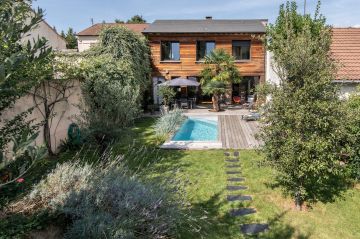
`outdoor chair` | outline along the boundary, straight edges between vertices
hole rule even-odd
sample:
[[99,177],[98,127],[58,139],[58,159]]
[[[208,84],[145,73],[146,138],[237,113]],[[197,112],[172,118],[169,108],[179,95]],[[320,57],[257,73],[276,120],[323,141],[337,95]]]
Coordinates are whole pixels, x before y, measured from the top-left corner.
[[188,100],[184,98],[180,99],[180,108],[186,107],[187,109],[188,107]]
[[233,100],[236,104],[240,104],[241,102],[241,98],[239,96],[235,96],[234,95]]

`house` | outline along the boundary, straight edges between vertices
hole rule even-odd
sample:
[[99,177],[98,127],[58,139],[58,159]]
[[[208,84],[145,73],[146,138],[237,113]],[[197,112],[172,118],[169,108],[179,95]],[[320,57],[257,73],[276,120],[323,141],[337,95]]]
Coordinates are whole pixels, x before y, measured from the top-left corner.
[[60,35],[44,20],[39,23],[37,27],[31,30],[30,34],[24,36],[22,40],[24,43],[28,41],[32,42],[34,38],[35,39],[45,37],[48,41],[48,46],[55,50],[60,50],[58,51],[65,50],[66,48],[66,40]]
[[102,29],[113,26],[123,26],[128,28],[129,29],[135,31],[133,32],[141,33],[147,28],[149,24],[130,24],[110,23],[100,23],[92,26],[82,31],[77,34],[78,40],[78,48],[79,52],[82,52],[90,48],[92,44],[97,44],[99,35]]
[[[340,98],[347,98],[351,93],[355,91],[360,82],[360,28],[353,28],[333,28],[332,33],[331,56],[336,62],[338,66],[338,70],[335,78],[333,82],[339,85],[340,93]],[[267,52],[266,79],[267,82],[275,84],[279,84],[280,80],[273,68],[273,61],[271,52]]]
[[[230,101],[233,96],[239,96],[245,101],[252,96],[256,86],[261,82],[265,82],[265,49],[262,40],[265,34],[265,27],[268,21],[263,19],[253,20],[215,20],[208,16],[205,20],[157,20],[146,28],[143,33],[148,39],[151,50],[152,66],[152,81],[153,87],[154,103],[159,103],[160,99],[157,95],[158,84],[179,77],[191,79],[199,81],[199,75],[204,66],[204,57],[216,48],[222,48],[235,57],[237,66],[244,80],[239,84],[232,84],[226,99]],[[201,89],[188,92],[184,88],[178,88],[179,94],[184,94],[195,97],[200,100],[204,101],[211,100],[206,96],[201,94]]]
[[334,82],[340,85],[340,93],[342,98],[347,98],[351,93],[355,91],[360,82],[360,28],[334,28],[332,32],[332,38],[331,53],[333,57],[338,64],[339,68]]

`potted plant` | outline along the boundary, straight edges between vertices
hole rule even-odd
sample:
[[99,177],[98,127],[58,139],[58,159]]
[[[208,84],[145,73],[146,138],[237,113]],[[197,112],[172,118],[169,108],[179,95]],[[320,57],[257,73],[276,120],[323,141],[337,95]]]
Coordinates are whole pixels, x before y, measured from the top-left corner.
[[169,111],[169,105],[171,100],[175,98],[176,93],[172,87],[168,86],[161,86],[159,89],[159,96],[161,96],[163,100],[163,108],[165,113],[168,113]]

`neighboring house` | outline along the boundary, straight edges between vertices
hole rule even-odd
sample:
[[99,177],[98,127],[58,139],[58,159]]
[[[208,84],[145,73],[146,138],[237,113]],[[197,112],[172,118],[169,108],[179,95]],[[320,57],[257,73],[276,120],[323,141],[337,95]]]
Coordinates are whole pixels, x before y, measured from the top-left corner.
[[97,43],[99,35],[102,29],[113,26],[123,26],[135,32],[140,33],[145,30],[148,26],[150,24],[130,24],[110,23],[99,23],[101,24],[96,24],[82,31],[77,34],[78,40],[78,48],[79,52],[85,51],[85,50],[89,49],[92,45]]
[[[142,32],[148,38],[151,50],[152,64],[152,76],[154,103],[159,103],[160,99],[157,95],[158,84],[174,78],[181,77],[196,80],[200,80],[199,75],[204,66],[204,57],[216,48],[222,48],[235,57],[237,66],[244,80],[239,84],[233,84],[226,97],[230,101],[233,96],[240,96],[245,102],[254,92],[255,86],[261,82],[265,82],[265,50],[261,39],[265,33],[265,27],[268,21],[263,19],[255,20],[213,20],[210,16],[203,20],[158,20],[151,24]],[[192,96],[204,101],[211,100],[208,96],[203,96],[200,91],[187,92],[185,88],[180,87],[177,94],[185,94],[188,96]]]
[[55,50],[65,50],[66,48],[66,40],[53,29],[46,21],[41,21],[36,28],[31,31],[29,35],[28,35],[23,38],[23,42],[27,42],[29,39],[31,43],[33,40],[34,39],[45,37],[48,41],[48,46],[53,48]]
[[340,85],[340,92],[342,98],[347,98],[351,93],[355,91],[360,82],[360,28],[334,28],[332,40],[331,51],[333,57],[337,62],[339,67],[335,81],[333,81]]
[[[338,69],[336,77],[334,80],[334,83],[339,84],[340,90],[340,98],[347,98],[351,93],[355,91],[360,82],[360,28],[333,28],[332,33],[331,55],[338,65]],[[279,84],[280,80],[273,68],[273,61],[271,52],[267,52],[266,79],[266,81],[270,83]]]

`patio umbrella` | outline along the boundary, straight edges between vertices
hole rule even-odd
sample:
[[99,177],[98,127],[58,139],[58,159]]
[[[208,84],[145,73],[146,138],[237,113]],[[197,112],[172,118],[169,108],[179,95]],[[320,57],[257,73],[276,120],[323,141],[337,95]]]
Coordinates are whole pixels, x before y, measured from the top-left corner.
[[185,86],[183,87],[189,86],[193,86],[197,87],[201,84],[196,81],[192,80],[191,80],[184,78],[176,78],[169,81],[167,81],[158,85],[163,86]]

